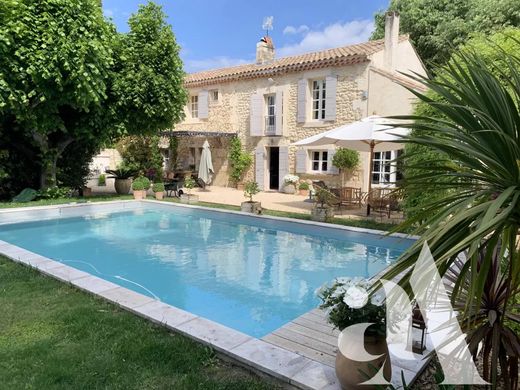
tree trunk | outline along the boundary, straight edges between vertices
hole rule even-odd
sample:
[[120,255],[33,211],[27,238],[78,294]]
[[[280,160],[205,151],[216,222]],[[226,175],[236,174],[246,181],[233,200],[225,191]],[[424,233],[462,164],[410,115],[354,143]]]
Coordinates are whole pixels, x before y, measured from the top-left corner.
[[46,189],[57,185],[56,175],[57,171],[57,161],[67,146],[71,144],[74,140],[72,137],[67,137],[61,142],[57,143],[55,147],[49,147],[49,145],[47,137],[40,134],[35,131],[33,133],[33,138],[38,145],[41,152],[42,158],[40,174],[40,189]]

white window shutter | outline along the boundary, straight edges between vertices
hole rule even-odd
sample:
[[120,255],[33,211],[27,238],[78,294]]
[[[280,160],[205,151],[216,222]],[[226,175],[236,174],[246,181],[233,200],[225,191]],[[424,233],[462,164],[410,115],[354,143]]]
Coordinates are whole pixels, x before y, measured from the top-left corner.
[[208,92],[207,90],[203,90],[198,93],[198,118],[203,119],[207,119],[209,115],[208,98]]
[[279,148],[279,189],[281,190],[283,186],[284,182],[284,178],[289,172],[289,162],[288,147],[286,146],[282,146],[280,147]]
[[328,158],[327,160],[328,172],[331,174],[338,174],[339,172],[338,168],[333,165],[332,163],[334,155],[336,152],[335,148],[327,151],[328,152],[327,154]]
[[298,81],[297,102],[297,122],[302,123],[306,122],[306,115],[307,95],[308,83],[307,79],[301,79]]
[[261,146],[258,146],[255,151],[255,180],[262,191],[265,189],[265,147]]
[[296,151],[296,173],[306,173],[307,171],[308,159],[308,151],[305,149],[301,149]]
[[263,136],[263,117],[262,112],[264,95],[257,93],[251,94],[250,105],[250,136]]
[[283,93],[281,90],[276,92],[275,99],[275,135],[279,136],[283,135]]
[[327,76],[326,79],[326,88],[325,111],[325,120],[332,121],[336,120],[336,104],[337,98],[336,100],[337,88],[337,76]]

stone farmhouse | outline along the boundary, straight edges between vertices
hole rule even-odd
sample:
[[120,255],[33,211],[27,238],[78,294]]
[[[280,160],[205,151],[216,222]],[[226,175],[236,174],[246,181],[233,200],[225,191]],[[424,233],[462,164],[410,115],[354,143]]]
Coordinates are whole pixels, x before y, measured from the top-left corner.
[[[292,146],[293,142],[372,115],[392,115],[411,114],[413,107],[413,94],[405,88],[422,89],[421,85],[401,73],[425,73],[423,65],[407,36],[399,35],[399,14],[390,12],[386,16],[385,39],[283,58],[276,58],[274,45],[270,37],[262,37],[256,48],[256,63],[200,72],[187,75],[185,85],[189,92],[184,121],[176,125],[171,134],[179,137],[178,156],[178,168],[197,169],[203,142],[207,139],[211,145],[215,170],[214,185],[228,185],[228,148],[230,137],[237,134],[245,149],[254,155],[254,163],[246,176],[247,180],[255,179],[262,190],[280,190],[286,173],[293,173],[305,179],[318,179],[334,185],[339,182],[338,170],[331,164],[335,148],[304,149]],[[396,152],[375,153],[374,161],[369,161],[369,153],[361,153],[361,164],[358,171],[353,173],[345,184],[358,187],[367,192],[369,174],[372,174],[374,186],[391,185],[396,181],[396,170],[390,165]]]

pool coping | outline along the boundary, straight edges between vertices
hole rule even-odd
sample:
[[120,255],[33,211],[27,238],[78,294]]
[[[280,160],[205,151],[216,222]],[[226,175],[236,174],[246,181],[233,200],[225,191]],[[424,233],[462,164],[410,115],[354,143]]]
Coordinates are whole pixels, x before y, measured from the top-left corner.
[[[0,254],[16,262],[35,269],[42,273],[115,304],[124,309],[162,326],[209,346],[247,368],[269,375],[287,384],[303,389],[324,390],[339,389],[339,385],[333,368],[324,364],[243,333],[228,327],[120,286],[91,274],[1,240],[0,241]],[[153,203],[161,205],[205,210],[222,213],[241,215],[256,218],[262,218],[356,232],[411,239],[413,236],[398,233],[390,234],[383,231],[271,216],[254,215],[237,211],[151,200],[119,200],[104,202],[76,203],[4,209],[0,210],[0,225],[44,220],[46,219],[32,219],[5,222],[5,214],[46,210],[59,210],[58,219],[63,209],[121,204],[121,210],[139,209],[144,203]],[[56,219],[56,215],[52,214],[48,219]]]

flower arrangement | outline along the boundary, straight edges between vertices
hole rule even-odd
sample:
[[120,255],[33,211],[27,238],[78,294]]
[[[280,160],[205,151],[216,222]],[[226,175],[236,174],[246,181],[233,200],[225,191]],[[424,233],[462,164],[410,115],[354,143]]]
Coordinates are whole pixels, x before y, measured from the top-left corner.
[[384,292],[380,289],[370,296],[369,290],[372,286],[372,282],[368,279],[356,278],[348,278],[337,278],[331,286],[325,285],[320,288],[317,292],[318,297],[323,301],[319,308],[327,310],[329,322],[339,329],[342,330],[351,325],[362,323],[375,323],[366,329],[366,335],[371,336],[379,336],[384,337],[386,333],[386,312],[384,304],[385,298]]
[[289,174],[288,174],[284,176],[284,183],[286,184],[290,184],[295,185],[298,183],[299,179],[299,177],[295,175]]

